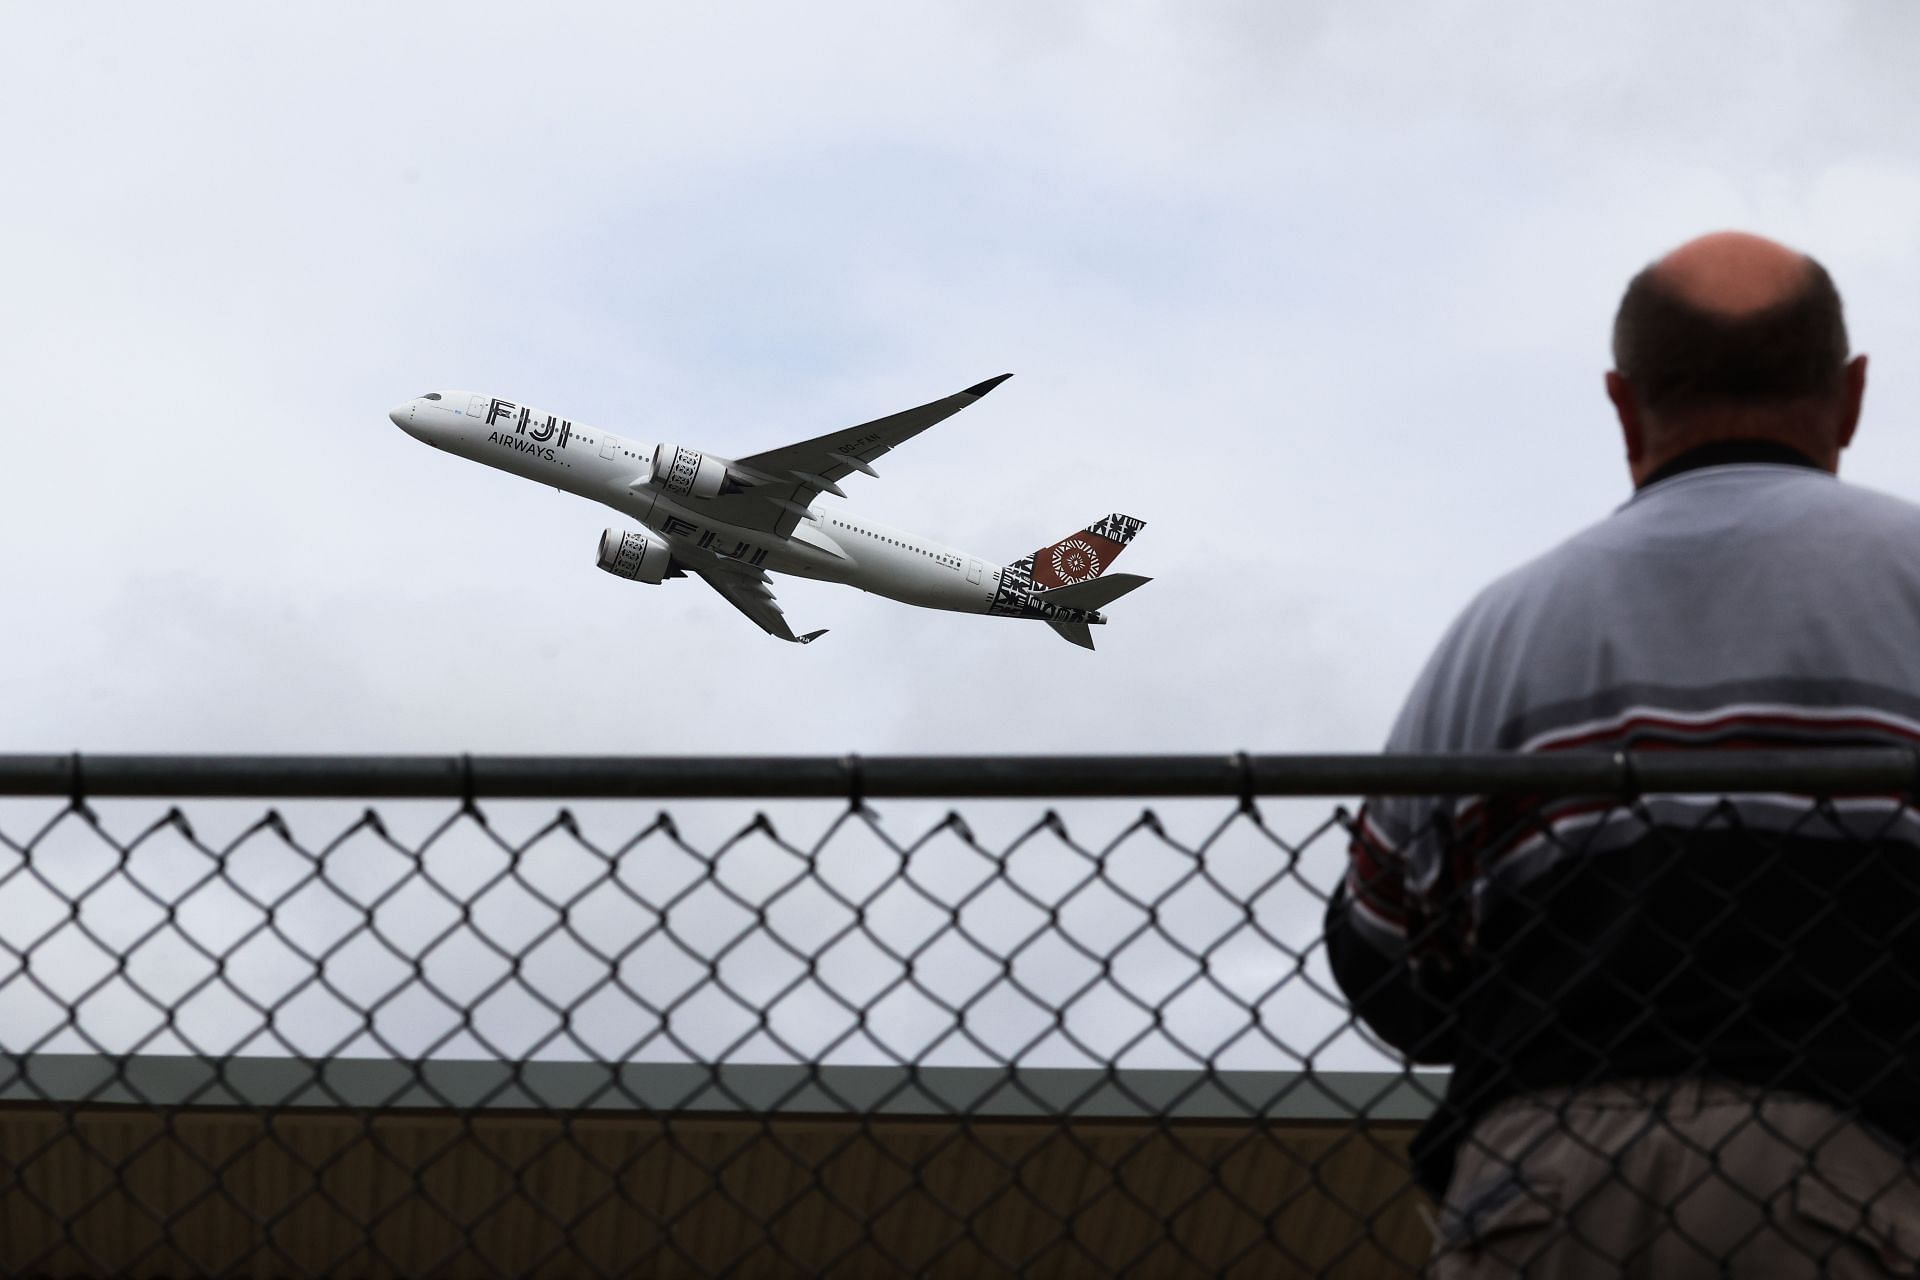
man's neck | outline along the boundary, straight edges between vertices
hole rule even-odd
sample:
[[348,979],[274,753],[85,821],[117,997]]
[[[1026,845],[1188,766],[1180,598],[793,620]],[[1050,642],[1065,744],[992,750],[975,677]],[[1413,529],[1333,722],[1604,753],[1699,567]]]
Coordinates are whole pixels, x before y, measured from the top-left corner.
[[1798,466],[1819,470],[1825,470],[1818,462],[1794,446],[1768,439],[1728,439],[1709,442],[1689,449],[1664,464],[1635,487],[1637,491],[1686,472],[1708,467],[1744,463],[1767,463]]

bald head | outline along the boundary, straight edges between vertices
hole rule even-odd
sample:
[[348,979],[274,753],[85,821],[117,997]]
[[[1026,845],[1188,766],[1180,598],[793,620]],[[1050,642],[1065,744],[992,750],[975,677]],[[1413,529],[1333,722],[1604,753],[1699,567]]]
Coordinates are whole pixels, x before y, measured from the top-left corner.
[[1750,315],[1788,302],[1807,289],[1816,266],[1808,257],[1773,241],[1743,232],[1727,231],[1703,236],[1674,250],[1647,269],[1662,289],[1693,308],[1727,317]]
[[1813,258],[1749,233],[1728,231],[1707,235],[1680,246],[1635,276],[1622,299],[1613,330],[1615,368],[1607,387],[1621,415],[1636,481],[1691,447],[1719,440],[1756,439],[1788,444],[1832,470],[1852,431],[1864,378],[1864,357],[1848,364],[1848,341],[1840,298],[1828,273]]

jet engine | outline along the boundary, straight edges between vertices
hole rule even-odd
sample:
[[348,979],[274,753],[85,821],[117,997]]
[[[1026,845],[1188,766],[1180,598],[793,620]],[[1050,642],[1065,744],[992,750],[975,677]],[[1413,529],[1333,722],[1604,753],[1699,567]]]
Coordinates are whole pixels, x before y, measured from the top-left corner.
[[652,585],[659,585],[667,575],[671,561],[671,554],[667,544],[657,538],[631,532],[623,532],[608,528],[601,535],[597,563],[599,568],[620,577]]
[[668,494],[699,499],[711,498],[723,494],[740,492],[751,485],[749,480],[730,471],[728,462],[684,447],[663,443],[655,447],[650,478],[653,484]]

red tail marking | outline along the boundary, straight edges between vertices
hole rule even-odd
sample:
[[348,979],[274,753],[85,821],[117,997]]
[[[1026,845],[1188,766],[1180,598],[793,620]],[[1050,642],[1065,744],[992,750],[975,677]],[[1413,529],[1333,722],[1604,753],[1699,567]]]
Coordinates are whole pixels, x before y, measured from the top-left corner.
[[1124,544],[1088,531],[1081,531],[1036,552],[1033,559],[1032,581],[1036,589],[1046,590],[1098,578],[1125,548]]

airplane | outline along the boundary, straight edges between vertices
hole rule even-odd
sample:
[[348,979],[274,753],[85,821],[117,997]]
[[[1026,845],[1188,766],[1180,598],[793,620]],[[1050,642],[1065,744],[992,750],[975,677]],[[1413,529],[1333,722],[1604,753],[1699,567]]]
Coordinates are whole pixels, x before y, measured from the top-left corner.
[[1090,627],[1107,622],[1101,609],[1151,579],[1104,572],[1144,526],[1144,521],[1115,512],[1010,564],[1000,564],[842,511],[813,508],[821,493],[846,498],[838,482],[855,473],[874,478],[873,460],[987,395],[1010,375],[1003,374],[926,404],[846,429],[735,460],[668,443],[644,444],[503,398],[455,389],[425,393],[392,408],[388,417],[407,434],[436,448],[605,504],[642,525],[646,532],[608,528],[600,535],[597,564],[611,575],[652,586],[694,573],[771,636],[809,644],[826,631],[794,634],[773,594],[769,572],[846,584],[908,604],[960,612],[1041,620],[1076,646],[1094,649]]

